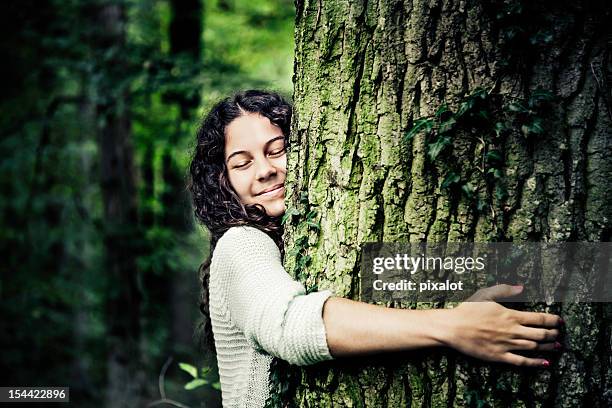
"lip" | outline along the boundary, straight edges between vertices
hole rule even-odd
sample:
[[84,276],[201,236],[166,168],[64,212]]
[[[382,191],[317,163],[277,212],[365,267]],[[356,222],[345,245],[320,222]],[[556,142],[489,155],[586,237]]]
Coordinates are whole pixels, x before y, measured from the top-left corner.
[[284,185],[282,184],[278,184],[264,190],[256,195],[258,196],[262,196],[266,197],[269,196],[273,196],[275,195],[284,189]]

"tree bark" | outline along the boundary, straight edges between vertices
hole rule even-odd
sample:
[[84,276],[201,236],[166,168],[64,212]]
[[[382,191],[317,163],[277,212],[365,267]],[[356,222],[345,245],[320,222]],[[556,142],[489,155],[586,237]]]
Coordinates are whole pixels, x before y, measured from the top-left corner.
[[[186,237],[193,231],[194,226],[191,221],[190,197],[185,187],[185,176],[172,153],[184,129],[180,124],[191,118],[192,110],[200,104],[200,92],[196,88],[188,91],[175,91],[166,98],[168,102],[176,102],[179,106],[181,114],[177,121],[174,133],[168,136],[168,143],[164,146],[161,159],[163,191],[160,198],[164,210],[159,224],[174,232],[176,236]],[[170,54],[175,58],[187,58],[191,63],[191,76],[197,76],[201,62],[203,19],[203,3],[199,0],[179,1],[171,0],[172,18],[169,30],[170,46]],[[193,271],[181,268],[169,272],[168,276],[175,276],[169,282],[169,297],[171,309],[171,337],[174,350],[187,351],[193,344],[193,323],[192,306],[195,299],[190,294],[194,283],[191,279]]]
[[[367,242],[609,241],[612,212],[611,107],[610,11],[603,1],[550,2],[417,0],[405,2],[383,0],[345,2],[297,1],[294,112],[288,171],[289,205],[302,213],[287,224],[287,269],[305,281],[307,287],[330,288],[339,296],[359,299],[360,246]],[[368,407],[426,406],[605,406],[612,404],[611,304],[584,303],[580,304],[528,305],[528,310],[543,310],[561,314],[567,323],[563,341],[565,350],[549,370],[533,370],[480,362],[446,349],[332,363],[302,370],[295,400],[300,406],[345,406]],[[452,144],[435,160],[428,159],[428,139],[422,132],[408,142],[402,141],[420,117],[433,117],[444,103],[454,112],[477,88],[498,99],[500,121],[510,121],[502,108],[513,100],[530,100],[538,89],[550,92],[554,98],[541,114],[543,131],[536,129],[535,136],[512,120],[501,136],[468,137],[470,132],[460,129],[453,135]],[[494,149],[501,154],[503,178],[492,182],[480,173],[483,153]],[[451,166],[474,193],[466,194],[442,187]],[[300,222],[308,213],[311,224]]]
[[121,5],[109,3],[100,6],[97,15],[99,26],[94,38],[100,59],[99,71],[101,79],[98,86],[97,113],[99,119],[100,173],[104,212],[104,243],[108,290],[106,302],[106,322],[108,334],[107,382],[106,407],[130,407],[142,405],[144,375],[139,345],[141,329],[140,318],[141,299],[136,262],[137,252],[135,247],[138,240],[137,195],[135,185],[135,172],[131,134],[131,125],[127,103],[127,83],[124,79],[127,62],[125,58],[125,12]]

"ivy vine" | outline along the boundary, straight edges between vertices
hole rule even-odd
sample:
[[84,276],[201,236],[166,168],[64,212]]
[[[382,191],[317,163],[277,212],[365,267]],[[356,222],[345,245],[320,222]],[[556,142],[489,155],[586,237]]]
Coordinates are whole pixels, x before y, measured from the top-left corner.
[[[410,143],[418,134],[425,134],[426,158],[427,162],[438,167],[443,177],[440,188],[448,191],[452,194],[459,193],[479,212],[484,212],[489,207],[495,219],[494,201],[502,205],[508,196],[504,172],[505,162],[504,145],[503,141],[509,131],[519,128],[526,141],[544,133],[543,109],[547,103],[553,99],[553,94],[546,90],[538,89],[532,92],[528,98],[518,98],[478,88],[461,99],[456,109],[451,109],[447,104],[443,104],[435,111],[434,115],[417,119],[404,138],[404,143]],[[480,191],[462,175],[462,168],[458,161],[450,159],[453,149],[453,143],[459,133],[464,134],[480,143],[482,147],[482,156],[476,168],[485,187],[485,191]]]
[[[320,224],[315,221],[318,214],[309,202],[307,193],[301,192],[298,207],[291,207],[286,210],[281,221],[282,225],[290,224],[295,226],[298,237],[292,247],[286,254],[295,258],[295,262],[291,272],[294,277],[303,282],[305,278],[305,272],[312,259],[308,253],[310,232],[320,230]],[[301,380],[301,371],[299,367],[290,364],[279,358],[275,357],[270,365],[269,384],[269,395],[264,408],[276,408],[280,407],[297,408],[294,401],[295,391]],[[305,287],[307,294],[318,290],[316,284]]]

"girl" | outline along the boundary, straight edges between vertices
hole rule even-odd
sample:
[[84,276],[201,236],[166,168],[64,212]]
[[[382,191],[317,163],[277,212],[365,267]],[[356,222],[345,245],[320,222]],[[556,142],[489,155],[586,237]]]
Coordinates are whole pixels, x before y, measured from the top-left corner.
[[[268,375],[273,355],[298,366],[341,357],[440,346],[451,347],[465,354],[485,360],[534,367],[549,367],[549,361],[539,358],[529,358],[513,353],[522,350],[557,351],[561,346],[556,340],[561,317],[550,314],[516,311],[492,302],[466,302],[453,309],[418,310],[392,309],[331,296],[329,290],[306,294],[303,286],[288,275],[281,264],[283,252],[281,218],[285,210],[286,149],[292,109],[282,97],[274,93],[258,91],[245,91],[218,103],[206,117],[197,135],[197,145],[190,169],[192,191],[196,216],[211,232],[212,258],[202,267],[203,297],[201,309],[205,317],[205,336],[217,355],[224,407],[263,407],[269,394]],[[497,285],[477,292],[472,300],[492,300],[519,294],[522,286]]]

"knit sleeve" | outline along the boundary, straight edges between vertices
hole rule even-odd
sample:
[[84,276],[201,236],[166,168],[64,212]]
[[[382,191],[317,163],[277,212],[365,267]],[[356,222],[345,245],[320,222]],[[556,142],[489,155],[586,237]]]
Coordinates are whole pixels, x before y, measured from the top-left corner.
[[231,320],[243,333],[252,346],[296,365],[308,365],[332,358],[328,348],[322,316],[323,305],[331,295],[331,291],[323,291],[305,294],[304,286],[291,278],[282,266],[280,253],[274,241],[265,233],[253,227],[234,227],[225,233],[218,243],[214,254],[219,256],[226,289],[227,306]]

